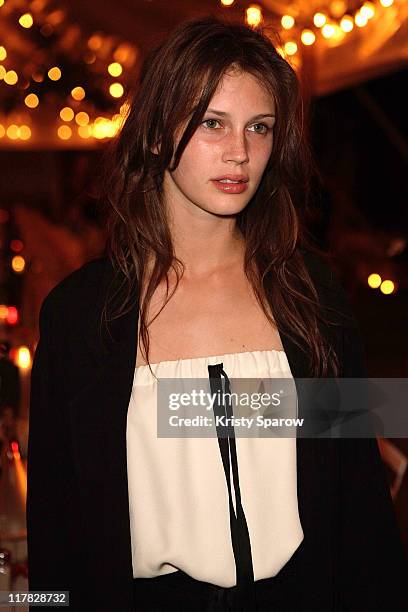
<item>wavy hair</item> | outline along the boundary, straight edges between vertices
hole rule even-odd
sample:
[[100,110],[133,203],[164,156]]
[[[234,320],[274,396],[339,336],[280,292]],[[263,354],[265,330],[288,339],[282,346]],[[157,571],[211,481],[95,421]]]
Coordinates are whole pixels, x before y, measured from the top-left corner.
[[[302,247],[314,248],[305,228],[304,219],[314,166],[304,127],[304,111],[299,82],[294,69],[280,54],[272,40],[274,35],[261,28],[255,29],[211,16],[184,22],[148,54],[142,65],[135,90],[129,94],[127,114],[121,129],[108,152],[102,199],[106,206],[108,229],[107,253],[115,269],[121,275],[119,306],[109,314],[114,319],[129,311],[135,299],[139,300],[140,334],[145,360],[149,364],[149,340],[147,316],[150,301],[158,285],[165,280],[167,288],[166,305],[176,289],[184,269],[181,261],[175,256],[167,217],[163,186],[164,173],[177,167],[184,150],[198,126],[224,74],[234,69],[251,73],[275,100],[276,119],[272,152],[257,191],[244,209],[236,215],[236,223],[245,241],[244,271],[267,318],[309,355],[310,376],[338,375],[338,358],[319,330],[319,321],[327,322],[314,285],[302,256]],[[168,272],[172,268],[176,273],[177,283],[170,297]],[[102,313],[107,322],[109,301],[115,298],[110,295]],[[182,125],[186,125],[175,150],[176,135]]]

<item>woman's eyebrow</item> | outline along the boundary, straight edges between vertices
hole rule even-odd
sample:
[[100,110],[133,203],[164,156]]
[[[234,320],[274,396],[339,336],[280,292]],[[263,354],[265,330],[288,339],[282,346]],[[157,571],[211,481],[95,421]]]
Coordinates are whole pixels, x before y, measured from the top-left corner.
[[[256,120],[259,119],[266,117],[275,117],[275,114],[269,113],[261,113],[251,118],[250,121]],[[217,115],[222,116],[229,116],[229,113],[223,111],[219,111],[215,109],[209,108],[208,107],[207,112],[211,112]]]

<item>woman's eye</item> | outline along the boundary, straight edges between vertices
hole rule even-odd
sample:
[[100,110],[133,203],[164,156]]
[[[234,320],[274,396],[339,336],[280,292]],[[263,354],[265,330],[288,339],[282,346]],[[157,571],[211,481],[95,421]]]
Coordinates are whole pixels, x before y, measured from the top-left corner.
[[[260,126],[264,129],[262,131],[258,130],[254,130],[256,134],[266,134],[272,128],[270,128],[266,125],[263,123],[254,123],[254,126]],[[205,119],[207,120],[203,121],[203,125],[206,123],[211,123],[211,122],[215,123],[219,123],[218,119]],[[206,128],[211,130],[213,128],[210,126],[205,126],[208,127]]]
[[[218,120],[212,119],[208,119],[203,121],[203,125],[206,124],[207,124],[212,122],[213,124],[216,123],[216,124],[219,123]],[[214,125],[210,125],[208,126],[209,125],[205,126],[208,127],[211,129],[211,128],[215,126]]]

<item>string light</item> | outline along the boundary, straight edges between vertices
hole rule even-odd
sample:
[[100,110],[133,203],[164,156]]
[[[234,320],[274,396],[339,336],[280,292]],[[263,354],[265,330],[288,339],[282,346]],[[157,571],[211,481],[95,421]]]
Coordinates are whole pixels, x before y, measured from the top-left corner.
[[21,125],[19,129],[19,136],[21,140],[29,140],[31,137],[31,130],[29,126],[25,125]]
[[380,286],[380,289],[382,293],[387,295],[393,293],[395,288],[395,283],[391,280],[383,280]]
[[261,23],[262,19],[262,11],[260,6],[253,4],[255,5],[250,5],[246,10],[246,21],[249,26],[253,27],[257,26]]
[[13,70],[9,70],[4,76],[4,82],[8,84],[9,85],[13,85],[17,83],[18,81],[18,77],[17,73]]
[[368,277],[367,281],[369,286],[372,288],[376,289],[376,288],[380,287],[382,280],[380,275],[376,273],[371,273]]
[[81,111],[75,116],[75,120],[78,125],[80,126],[84,126],[88,124],[90,119],[88,114],[85,112]]
[[292,56],[290,55],[294,55],[297,51],[298,49],[296,42],[292,41],[289,41],[285,43],[284,48],[286,54]]
[[62,108],[59,114],[60,114],[60,118],[64,121],[68,122],[72,120],[74,117],[74,112],[72,108],[68,107],[63,107],[65,108]]
[[347,3],[343,0],[333,0],[330,5],[330,11],[333,17],[337,17],[338,18],[344,14],[347,9]]
[[77,131],[78,131],[79,136],[84,139],[90,138],[92,135],[92,127],[89,125],[83,125],[79,126]]
[[16,365],[22,369],[29,369],[31,365],[31,356],[30,351],[28,347],[24,345],[23,345],[18,348],[17,352],[16,361]]
[[56,81],[60,79],[61,77],[61,72],[60,68],[56,67],[52,67],[48,72],[48,76],[51,80]]
[[355,24],[359,27],[363,27],[368,24],[368,19],[359,11],[356,12],[354,19]]
[[116,77],[120,76],[121,75],[123,70],[122,65],[118,62],[112,62],[108,67],[108,71],[111,76]]
[[0,65],[0,80],[3,80],[5,75],[6,75],[6,71],[7,72],[5,68],[3,67],[5,66]]
[[281,19],[281,24],[283,28],[288,30],[292,28],[293,27],[295,23],[295,19],[292,16],[288,15],[283,15]]
[[85,91],[82,87],[78,86],[74,88],[73,88],[71,92],[71,95],[74,99],[79,101],[85,98]]
[[25,13],[19,18],[19,22],[21,26],[27,29],[32,27],[33,23],[33,18],[31,14],[29,13]]
[[346,33],[350,32],[353,30],[354,26],[354,22],[351,16],[347,15],[345,15],[341,20],[340,25],[341,29]]
[[312,45],[315,41],[316,37],[313,31],[309,29],[305,29],[304,31],[303,29],[301,36],[301,40],[304,45],[308,46]]
[[67,140],[72,137],[72,132],[71,128],[67,125],[63,125],[58,128],[58,129],[57,133],[59,138],[63,140]]
[[7,52],[4,46],[0,46],[0,61],[2,61],[6,59],[7,57]]
[[37,107],[39,103],[39,99],[37,95],[33,93],[29,93],[25,98],[24,101],[27,107],[31,108],[35,108]]
[[19,273],[23,272],[25,268],[25,260],[21,255],[17,255],[12,258],[11,263],[12,268],[14,272]]
[[323,27],[326,23],[327,22],[327,18],[325,14],[320,12],[319,12],[314,15],[313,20],[314,25],[319,28]]
[[7,137],[12,140],[17,140],[19,137],[19,128],[17,125],[13,124],[9,125],[6,131]]
[[117,83],[112,83],[109,88],[110,95],[115,98],[119,98],[123,95],[124,91],[123,87],[120,83],[116,82]]
[[373,3],[369,1],[365,2],[364,3],[360,10],[360,13],[369,20],[374,17],[375,13],[375,8]]
[[331,24],[325,24],[322,28],[321,32],[322,32],[323,37],[328,39],[332,37],[333,37],[334,33],[335,33],[334,26]]
[[102,37],[98,34],[93,34],[88,40],[88,46],[92,51],[96,51],[100,49],[103,43],[103,41]]

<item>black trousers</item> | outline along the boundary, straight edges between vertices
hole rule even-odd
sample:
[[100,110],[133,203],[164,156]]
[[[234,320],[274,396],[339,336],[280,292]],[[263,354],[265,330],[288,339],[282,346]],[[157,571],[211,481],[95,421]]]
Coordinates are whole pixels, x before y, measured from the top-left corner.
[[[236,587],[224,588],[205,582],[197,581],[182,571],[179,571],[153,578],[134,578],[135,612],[166,612],[172,610],[182,612],[244,612],[234,598]],[[300,609],[297,597],[295,564],[289,561],[275,577],[255,581],[256,604],[258,612],[295,612]]]

